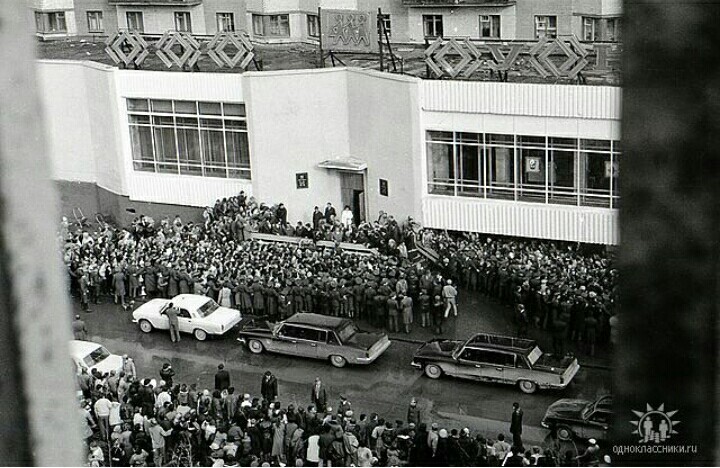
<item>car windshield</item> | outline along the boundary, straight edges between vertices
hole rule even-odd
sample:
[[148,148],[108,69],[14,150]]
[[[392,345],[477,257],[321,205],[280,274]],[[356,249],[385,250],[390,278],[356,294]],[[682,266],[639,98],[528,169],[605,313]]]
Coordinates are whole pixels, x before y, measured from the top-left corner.
[[343,326],[336,331],[341,343],[345,343],[349,340],[356,334],[358,330],[356,326],[353,323],[349,322]]
[[215,311],[220,307],[214,300],[211,299],[197,309],[198,315],[202,317],[207,317]]
[[543,353],[542,352],[539,348],[539,347],[535,346],[533,350],[529,353],[528,358],[529,361],[531,365],[535,365],[536,362],[541,358]]
[[83,361],[88,368],[92,368],[110,356],[110,352],[102,346],[100,346],[92,351],[91,353],[84,357]]

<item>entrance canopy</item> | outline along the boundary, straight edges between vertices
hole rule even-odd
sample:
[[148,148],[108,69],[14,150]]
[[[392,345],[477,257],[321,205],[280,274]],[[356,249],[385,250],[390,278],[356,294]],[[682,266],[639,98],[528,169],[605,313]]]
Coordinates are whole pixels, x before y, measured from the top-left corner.
[[322,161],[318,165],[320,168],[337,170],[359,172],[364,170],[368,167],[366,162],[352,157],[347,158],[340,158],[329,160]]

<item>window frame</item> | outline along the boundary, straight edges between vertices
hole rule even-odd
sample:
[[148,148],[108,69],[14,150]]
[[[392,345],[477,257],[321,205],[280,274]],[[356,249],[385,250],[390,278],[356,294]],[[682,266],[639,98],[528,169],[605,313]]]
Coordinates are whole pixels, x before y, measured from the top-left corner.
[[[140,33],[144,33],[144,12],[140,11],[126,11],[126,25],[128,31],[134,31]],[[139,20],[139,27],[131,27],[131,17],[133,17],[137,20]]]
[[[539,39],[543,37],[553,38],[557,38],[558,32],[557,15],[534,15],[534,21],[535,39]],[[541,23],[545,24],[541,28]],[[554,22],[554,26],[550,23]]]
[[[88,32],[93,33],[100,33],[104,32],[103,11],[99,10],[87,10],[86,13],[86,17],[88,29]],[[96,28],[92,28],[92,22],[94,21],[100,26]],[[94,16],[94,18],[91,17]]]
[[[253,31],[253,35],[257,36],[273,38],[284,38],[291,37],[291,31],[290,27],[289,14],[274,14],[270,15],[258,14],[252,13]],[[287,34],[279,34],[273,31],[273,29],[279,30],[282,29],[283,25],[287,26]]]
[[[64,10],[58,10],[56,11],[35,11],[35,20],[36,32],[42,34],[56,34],[67,33],[67,18]],[[57,27],[62,22],[62,28]],[[52,28],[53,24],[55,25],[55,29]],[[50,19],[54,17],[54,21]]]
[[[433,39],[444,36],[444,19],[442,14],[422,14],[423,26],[423,33],[424,37],[429,39]],[[437,33],[439,28],[439,34]],[[432,28],[432,31],[429,30]]]
[[181,32],[192,33],[192,19],[190,11],[174,11],[173,15],[175,30]]
[[320,28],[320,19],[319,15],[315,14],[309,14],[309,12],[306,16],[306,23],[307,33],[308,37],[315,38],[319,38],[321,33]]
[[[497,15],[479,15],[479,37],[482,39],[501,39],[501,15],[495,14]],[[483,33],[484,28],[483,26],[486,22],[489,26],[490,34],[485,36]],[[487,17],[487,21],[483,20]],[[494,34],[496,31],[496,35]]]
[[582,30],[582,35],[583,41],[592,42],[596,42],[600,41],[600,34],[601,30],[600,25],[600,18],[591,16],[581,16]]
[[[216,12],[216,22],[217,32],[235,32],[235,16],[233,12]],[[229,23],[229,28],[225,27]]]
[[392,37],[392,29],[391,14],[387,13],[383,13],[381,14],[380,15],[380,21],[382,22],[384,30],[387,32],[388,37]]

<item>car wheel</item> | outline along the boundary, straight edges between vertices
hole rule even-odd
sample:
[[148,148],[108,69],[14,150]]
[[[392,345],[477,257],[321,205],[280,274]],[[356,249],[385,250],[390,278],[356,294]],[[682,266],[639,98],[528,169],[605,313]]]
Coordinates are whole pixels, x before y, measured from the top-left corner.
[[153,327],[151,323],[147,320],[141,320],[139,323],[140,330],[145,333],[149,333],[153,331]]
[[345,366],[347,362],[345,358],[341,356],[337,355],[333,355],[331,356],[330,357],[330,361],[332,365],[336,367],[341,368]]
[[531,394],[536,392],[537,388],[537,384],[531,381],[525,380],[519,380],[518,385],[521,391],[527,394]]
[[430,378],[433,379],[437,379],[441,377],[442,373],[442,369],[438,366],[434,364],[427,364],[424,368],[425,375]]
[[193,333],[195,338],[199,341],[204,341],[208,338],[207,332],[201,329],[195,329]]
[[568,426],[562,425],[556,427],[555,431],[558,439],[564,441],[568,441],[572,439],[573,437],[573,432]]
[[262,343],[260,341],[256,340],[250,340],[248,343],[248,347],[251,352],[255,354],[259,354],[263,352],[264,351],[264,347]]

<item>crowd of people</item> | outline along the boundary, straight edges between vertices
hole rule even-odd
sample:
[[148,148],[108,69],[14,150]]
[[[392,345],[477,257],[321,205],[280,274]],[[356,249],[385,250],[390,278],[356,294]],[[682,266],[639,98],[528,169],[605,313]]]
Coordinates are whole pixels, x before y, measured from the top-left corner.
[[[422,229],[410,217],[401,223],[382,211],[376,221],[355,224],[348,206],[339,215],[329,202],[323,212],[316,206],[310,223],[298,222],[294,228],[287,220],[287,210],[282,203],[270,207],[242,194],[221,200],[203,211],[204,223],[183,222],[179,216],[157,222],[141,215],[128,228],[118,228],[103,222],[94,233],[86,229],[73,230],[65,219],[62,228],[63,250],[72,288],[87,311],[104,294],[113,295],[115,302],[125,306],[138,298],[173,297],[180,293],[205,294],[224,306],[237,308],[246,314],[266,315],[272,320],[286,318],[297,312],[311,312],[360,319],[393,332],[410,332],[414,323],[443,333],[443,322],[451,311],[457,315],[456,301],[458,284],[471,291],[479,291],[514,307],[519,336],[526,334],[529,327],[546,328],[553,336],[553,353],[564,354],[567,340],[581,342],[588,354],[594,354],[596,343],[608,339],[611,318],[615,313],[617,273],[608,256],[599,252],[584,253],[578,246],[547,241],[514,239]],[[377,250],[377,255],[320,246],[318,240],[361,244]],[[253,240],[251,231],[304,238],[303,242],[287,243]],[[418,244],[437,252],[439,262],[433,263],[422,257],[411,259]]]
[[515,317],[519,335],[526,335],[529,327],[546,328],[552,335],[554,353],[562,355],[566,350],[566,340],[580,343],[588,354],[594,355],[596,342],[609,340],[612,317],[616,315],[618,271],[613,267],[610,257],[595,248],[596,252],[583,252],[578,245],[535,240],[521,240],[490,237],[469,233],[453,236],[445,232],[426,231],[423,236],[423,244],[432,247],[442,258],[443,269],[448,277],[456,279],[468,290],[481,292],[495,299],[515,307]]
[[410,401],[405,418],[392,420],[376,413],[358,411],[346,397],[339,395],[334,409],[324,383],[318,377],[308,388],[309,398],[304,404],[283,404],[279,398],[277,379],[269,370],[262,376],[258,394],[239,392],[232,384],[230,373],[220,364],[214,379],[214,388],[198,389],[196,385],[174,381],[175,372],[169,363],[164,364],[157,377],[139,377],[132,358],[123,355],[123,371],[103,375],[95,370],[79,374],[80,408],[88,450],[88,465],[94,466],[432,466],[609,466],[609,458],[601,459],[598,445],[593,440],[582,454],[566,450],[561,456],[553,448],[522,447],[522,411],[516,403],[513,407],[510,444],[502,433],[491,439],[465,428],[446,428],[428,420],[414,398]]

